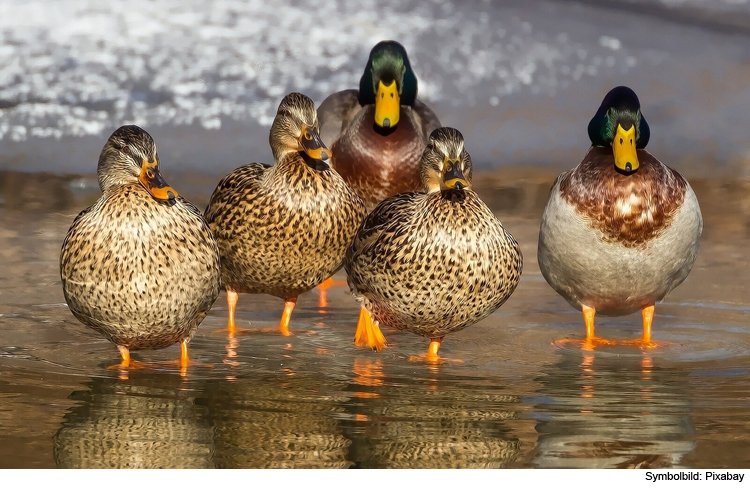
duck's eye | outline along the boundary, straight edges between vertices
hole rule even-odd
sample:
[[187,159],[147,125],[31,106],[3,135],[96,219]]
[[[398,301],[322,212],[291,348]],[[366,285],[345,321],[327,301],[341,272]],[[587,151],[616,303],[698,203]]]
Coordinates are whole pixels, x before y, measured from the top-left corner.
[[446,170],[449,172],[452,171],[453,167],[453,166],[450,162],[447,166]]
[[155,175],[153,171],[154,170],[148,169],[146,174],[149,179],[153,179],[155,176]]
[[121,149],[124,154],[129,155],[131,152],[130,146],[126,145]]
[[621,137],[620,139],[620,145],[624,144],[623,143],[623,139]]
[[311,141],[312,137],[310,133],[306,131],[304,135],[304,138],[309,141],[310,139]]
[[394,93],[392,91],[390,94],[391,99],[392,98],[394,97]]
[[633,144],[633,140],[631,137],[630,142],[630,144]]

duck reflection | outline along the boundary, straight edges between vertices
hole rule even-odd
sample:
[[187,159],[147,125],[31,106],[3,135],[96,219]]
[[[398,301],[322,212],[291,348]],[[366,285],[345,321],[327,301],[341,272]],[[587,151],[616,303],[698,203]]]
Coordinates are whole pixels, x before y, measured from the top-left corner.
[[516,408],[520,400],[517,396],[501,394],[497,387],[475,380],[460,379],[462,383],[471,387],[455,388],[455,382],[442,372],[431,371],[427,379],[412,380],[388,378],[379,359],[355,358],[353,366],[354,379],[349,389],[352,399],[349,403],[345,434],[352,440],[351,456],[361,468],[495,468],[504,467],[518,456],[520,443],[510,432],[507,421],[517,417]]
[[214,428],[215,452],[214,459],[217,467],[226,468],[345,468],[353,465],[348,459],[349,442],[343,435],[337,419],[343,411],[343,402],[346,398],[340,392],[340,387],[321,375],[304,377],[290,368],[250,378],[244,377],[215,382],[206,386],[206,398],[200,400],[208,408],[208,417]]
[[539,434],[535,466],[550,468],[668,468],[679,466],[682,457],[694,449],[694,428],[687,399],[688,385],[686,373],[672,368],[660,368],[655,365],[656,359],[649,355],[637,356],[622,356],[589,353],[579,356],[563,355],[555,366],[549,366],[538,380],[542,387],[540,392],[547,401],[535,407],[539,417],[537,428]]
[[61,427],[53,438],[55,460],[58,467],[67,468],[200,468],[213,467],[211,456],[213,449],[211,425],[205,420],[203,409],[195,405],[193,392],[185,388],[185,383],[178,375],[151,371],[132,371],[127,381],[111,378],[91,378],[86,390],[76,391],[69,397],[81,403],[67,413]]

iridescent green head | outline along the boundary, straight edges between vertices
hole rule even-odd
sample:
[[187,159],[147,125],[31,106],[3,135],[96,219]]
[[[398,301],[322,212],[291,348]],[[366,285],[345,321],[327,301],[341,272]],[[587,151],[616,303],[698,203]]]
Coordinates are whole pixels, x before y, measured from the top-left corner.
[[633,90],[624,86],[620,86],[611,90],[605,97],[597,112],[588,125],[588,133],[593,145],[600,147],[609,147],[613,148],[615,168],[630,174],[639,167],[636,149],[642,149],[646,147],[650,137],[650,130],[647,122],[641,113],[639,99]]
[[395,127],[399,120],[401,105],[413,106],[416,100],[417,92],[417,80],[412,70],[406,51],[402,45],[394,41],[382,41],[372,49],[364,72],[360,81],[359,96],[359,102],[361,106],[375,104],[375,123],[379,126],[385,128]]

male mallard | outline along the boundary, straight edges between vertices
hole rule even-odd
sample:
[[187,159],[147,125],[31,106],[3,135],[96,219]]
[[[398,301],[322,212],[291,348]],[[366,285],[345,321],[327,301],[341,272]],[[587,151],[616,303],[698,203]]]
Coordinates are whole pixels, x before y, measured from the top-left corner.
[[103,334],[119,348],[124,368],[129,365],[129,351],[135,349],[162,348],[180,342],[182,350],[181,365],[187,366],[187,345],[218,296],[220,272],[218,247],[199,210],[165,183],[160,173],[156,146],[151,136],[138,126],[122,126],[113,133],[102,150],[98,164],[98,180],[104,195],[92,206],[80,213],[73,223],[63,243],[60,260],[63,291],[69,308],[78,320]]
[[697,199],[689,184],[680,174],[666,166],[644,149],[649,140],[650,130],[641,112],[638,96],[628,87],[616,87],[607,94],[588,127],[592,146],[578,167],[560,175],[552,188],[542,221],[538,249],[538,259],[541,271],[548,283],[573,306],[583,312],[587,337],[586,346],[611,343],[594,337],[594,317],[596,312],[607,315],[625,315],[642,309],[643,338],[632,343],[651,347],[651,326],[655,303],[661,300],[687,277],[695,260],[702,228],[702,217]]
[[206,218],[218,243],[222,259],[222,286],[226,289],[229,311],[229,330],[235,329],[234,314],[239,293],[265,293],[285,299],[285,305],[280,327],[283,334],[289,334],[288,324],[298,296],[319,284],[342,267],[346,248],[366,212],[362,200],[325,161],[331,155],[320,138],[317,117],[313,101],[300,93],[291,93],[281,101],[270,134],[270,143],[274,158],[274,165],[254,163],[239,167],[222,179],[213,193],[206,211]]
[[347,252],[346,267],[350,289],[362,304],[355,342],[358,346],[366,345],[379,350],[386,343],[378,323],[415,333],[431,339],[427,360],[436,361],[441,340],[445,335],[462,329],[485,318],[501,306],[517,287],[522,268],[522,254],[516,241],[471,188],[472,164],[461,134],[453,128],[439,128],[432,133],[421,159],[420,170],[424,191],[398,194],[380,203],[365,219]]
[[358,90],[351,89],[335,93],[326,98],[318,110],[323,142],[332,144],[332,165],[363,199],[369,208],[386,198],[401,192],[418,190],[421,186],[419,171],[419,161],[430,133],[441,125],[439,120],[427,106],[417,99],[417,82],[404,47],[395,41],[382,41],[372,49]]

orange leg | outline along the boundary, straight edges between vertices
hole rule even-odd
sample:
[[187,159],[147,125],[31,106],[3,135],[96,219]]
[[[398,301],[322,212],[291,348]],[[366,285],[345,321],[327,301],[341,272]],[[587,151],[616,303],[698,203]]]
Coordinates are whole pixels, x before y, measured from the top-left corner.
[[180,369],[180,373],[182,377],[186,376],[187,371],[187,367],[189,363],[188,350],[187,341],[182,341],[180,345],[181,346]]
[[593,350],[596,346],[609,345],[614,345],[615,342],[599,338],[595,336],[595,316],[596,312],[595,308],[582,304],[582,312],[584,320],[586,332],[586,337],[584,340],[568,339],[557,340],[554,344],[576,343],[580,345],[583,350]]
[[327,290],[334,287],[339,286],[348,286],[347,282],[339,282],[334,280],[332,276],[323,282],[317,287],[320,292],[319,297],[319,307],[324,308],[328,306],[327,295]]
[[651,344],[651,329],[655,310],[655,306],[652,304],[647,306],[642,309],[643,327],[643,332],[642,339],[645,344]]
[[298,298],[294,297],[285,299],[284,311],[283,312],[280,324],[280,330],[284,336],[291,336],[292,334],[289,330],[289,324],[292,312],[296,304],[297,299]]
[[648,349],[669,345],[664,342],[658,342],[651,339],[651,332],[655,307],[654,303],[646,306],[642,308],[643,330],[642,338],[623,342],[624,343],[637,346]]
[[238,293],[228,289],[226,291],[227,296],[228,310],[229,314],[227,327],[230,332],[236,331],[235,317],[235,313],[236,307],[238,300]]
[[375,322],[370,312],[362,304],[355,337],[355,346],[360,347],[367,346],[374,350],[379,351],[388,344],[377,322]]
[[128,347],[120,346],[119,345],[117,346],[121,356],[121,363],[118,367],[127,368],[130,366],[130,355]]
[[463,363],[463,361],[459,359],[447,359],[439,356],[438,352],[442,342],[443,337],[437,337],[431,339],[426,355],[412,356],[409,358],[410,362],[425,362],[429,364],[442,364],[447,362],[458,363]]

